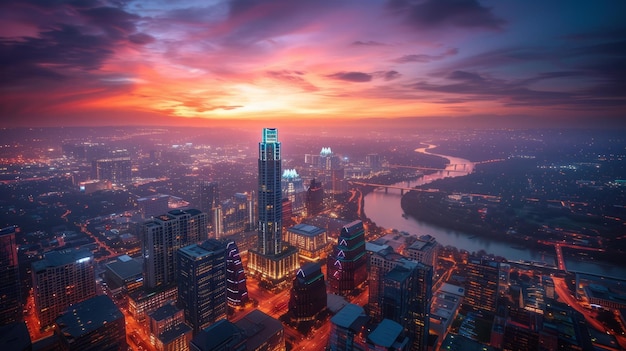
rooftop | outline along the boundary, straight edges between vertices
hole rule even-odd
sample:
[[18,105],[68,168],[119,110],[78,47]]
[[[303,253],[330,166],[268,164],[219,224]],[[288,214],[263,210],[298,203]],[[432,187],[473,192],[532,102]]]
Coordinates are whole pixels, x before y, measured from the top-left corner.
[[50,268],[62,266],[73,263],[82,263],[94,259],[91,251],[86,248],[70,248],[60,250],[52,251],[45,253],[43,259],[32,263],[32,267],[33,271],[38,272]]
[[247,338],[247,349],[255,350],[264,343],[272,336],[283,330],[283,326],[280,321],[268,315],[257,309],[254,309],[240,320],[235,323],[235,325],[243,330],[244,334]]
[[289,231],[298,234],[308,236],[316,236],[324,233],[326,231],[322,228],[320,228],[312,225],[301,223],[287,229]]
[[117,258],[117,260],[106,264],[106,268],[123,280],[129,279],[137,276],[142,274],[142,263],[137,260],[133,259],[126,255],[124,255]]
[[388,348],[390,348],[398,338],[402,332],[403,328],[400,324],[388,319],[383,319],[377,327],[370,333],[368,337],[375,345],[379,345]]
[[89,333],[99,328],[105,324],[113,322],[120,319],[124,319],[123,314],[110,298],[105,295],[99,295],[69,307],[66,311],[57,318],[56,322],[61,329],[62,333],[71,337],[76,338]]
[[360,323],[360,318],[366,316],[364,309],[360,306],[353,304],[348,304],[340,310],[336,315],[331,318],[331,322],[336,325],[343,328],[349,328],[353,330],[357,330]]
[[182,335],[186,334],[191,332],[191,327],[183,323],[181,323],[162,333],[158,336],[159,340],[164,344],[168,344]]
[[150,315],[150,319],[151,318],[157,321],[160,321],[174,315],[181,310],[176,307],[173,303],[171,304],[166,304],[163,306],[157,309],[153,312]]

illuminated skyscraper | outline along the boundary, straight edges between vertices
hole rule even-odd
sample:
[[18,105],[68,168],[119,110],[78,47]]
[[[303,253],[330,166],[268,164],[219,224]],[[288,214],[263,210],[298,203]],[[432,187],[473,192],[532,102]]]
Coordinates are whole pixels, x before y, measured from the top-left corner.
[[365,232],[362,221],[356,220],[342,228],[337,244],[332,255],[329,255],[327,263],[327,271],[330,291],[342,295],[347,295],[364,282],[367,278],[367,258],[365,244]]
[[480,309],[492,312],[496,312],[496,305],[498,294],[499,272],[499,262],[470,257],[467,266],[467,283],[464,304],[468,305],[476,309]]
[[178,288],[178,304],[184,309],[185,319],[192,327],[195,335],[202,329],[221,319],[226,317],[227,310],[226,277],[226,244],[212,238],[200,244],[194,244],[180,248],[177,252]]
[[22,320],[22,305],[20,295],[20,287],[19,270],[17,252],[17,246],[15,236],[16,230],[15,226],[0,229],[0,326],[14,322],[18,322]]
[[260,278],[274,284],[285,281],[287,277],[292,276],[297,269],[297,249],[282,243],[282,224],[281,157],[281,144],[278,140],[276,128],[264,128],[262,142],[259,143],[258,175],[258,244],[256,250],[250,250],[249,262],[248,267],[251,273],[260,275]]
[[226,262],[227,297],[228,304],[232,306],[243,306],[249,299],[245,273],[237,245],[233,240],[227,243]]
[[95,266],[92,253],[87,248],[71,249],[47,252],[42,260],[32,263],[32,273],[34,292],[35,310],[40,323],[40,328],[44,328],[52,324],[61,312],[71,305],[96,296],[96,283]]

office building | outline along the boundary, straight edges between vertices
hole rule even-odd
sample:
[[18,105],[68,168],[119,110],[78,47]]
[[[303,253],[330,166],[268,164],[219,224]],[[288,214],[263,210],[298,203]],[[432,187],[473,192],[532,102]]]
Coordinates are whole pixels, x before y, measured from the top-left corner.
[[226,247],[226,277],[227,301],[228,305],[235,307],[236,306],[244,306],[249,300],[248,292],[246,282],[246,276],[237,245],[234,241],[229,241]]
[[108,289],[113,293],[122,293],[126,295],[143,288],[143,281],[142,262],[127,255],[123,255],[116,258],[116,260],[105,264],[104,280],[107,284]]
[[432,267],[418,262],[408,260],[402,265],[398,265],[385,275],[382,282],[383,288],[380,303],[383,317],[395,321],[402,325],[411,339],[411,351],[427,350],[430,321],[430,308],[432,296]]
[[321,182],[312,179],[309,186],[307,190],[306,199],[306,209],[308,217],[316,216],[324,210],[324,190]]
[[271,351],[286,351],[286,346],[285,341],[284,328],[281,322],[257,309],[254,309],[234,324],[242,331],[246,339],[245,345],[247,351],[254,351],[258,350]]
[[466,266],[467,272],[467,281],[464,304],[478,310],[484,310],[492,313],[496,311],[496,304],[498,296],[499,270],[499,263],[495,261],[472,257],[470,257]]
[[121,184],[126,183],[132,180],[131,170],[132,166],[131,161],[129,157],[119,157],[115,158],[108,158],[95,160],[93,161],[95,170],[95,179],[102,180],[108,180],[115,184]]
[[438,245],[435,238],[429,235],[425,235],[418,238],[417,240],[404,250],[407,257],[411,259],[431,266],[435,269],[437,261],[438,255]]
[[282,197],[288,199],[291,203],[293,215],[300,216],[304,213],[306,204],[306,195],[307,193],[302,179],[295,169],[288,169],[283,172],[281,181]]
[[95,265],[92,253],[86,248],[78,249],[73,248],[46,252],[43,259],[32,263],[32,276],[34,291],[35,312],[40,322],[41,329],[53,324],[58,315],[69,306],[96,296],[96,286]]
[[210,227],[210,232],[215,233],[215,227],[214,223],[215,219],[215,210],[220,206],[220,202],[219,191],[218,183],[214,181],[203,181],[200,185],[199,197],[200,209],[202,212],[207,213],[208,218],[207,219],[208,224]]
[[369,154],[367,155],[366,156],[366,162],[367,166],[371,169],[372,172],[377,172],[381,170],[382,166],[381,156],[378,154]]
[[409,339],[406,335],[402,326],[398,323],[384,318],[369,334],[367,337],[367,346],[369,351],[406,351],[410,350],[410,346]]
[[323,273],[322,273],[320,264],[308,262],[304,264],[297,272],[296,277],[293,282],[290,294],[289,307],[289,312],[293,320],[298,321],[306,321],[315,320],[319,313],[326,308],[327,302],[326,286]]
[[19,267],[18,261],[17,250],[18,249],[15,236],[17,228],[16,225],[0,229],[0,326],[16,322],[20,322],[23,318],[23,312],[21,295]]
[[234,324],[225,319],[223,319],[200,331],[191,341],[189,346],[191,351],[246,351],[246,337],[243,330],[242,330]]
[[366,341],[366,326],[369,320],[362,307],[354,304],[348,304],[330,319],[331,324],[329,341],[328,342],[328,348],[332,351],[340,351],[367,350]]
[[341,295],[347,295],[364,282],[367,278],[367,259],[365,243],[365,232],[363,224],[359,219],[348,224],[342,228],[339,238],[332,254],[328,256],[327,265],[327,278],[329,282],[329,290],[334,293]]
[[74,304],[66,310],[56,320],[55,334],[60,338],[61,350],[74,351],[91,351],[110,350],[125,351],[129,348],[126,339],[126,332],[124,315],[109,297],[105,295],[99,295],[78,303]]
[[249,224],[248,213],[248,198],[247,194],[241,193],[236,193],[232,198],[225,201],[220,205],[222,219],[220,236],[215,238],[221,238],[223,235],[226,236],[232,235],[246,230]]
[[137,199],[137,204],[139,208],[140,213],[142,214],[142,218],[147,219],[151,217],[159,215],[167,212],[169,208],[169,200],[170,196],[163,194],[154,195]]
[[298,249],[299,259],[306,261],[318,261],[326,255],[330,247],[330,243],[325,229],[303,223],[301,223],[287,229],[286,234],[286,241],[290,244]]
[[171,285],[155,288],[145,289],[141,289],[129,294],[128,299],[128,311],[138,322],[144,322],[149,314],[172,301],[176,301],[178,294],[178,289],[177,285]]
[[226,272],[226,244],[214,239],[210,239],[200,244],[193,244],[179,249],[177,253],[178,269],[178,304],[184,309],[185,321],[192,327],[195,336],[202,329],[219,320],[226,317],[227,313]]
[[184,323],[184,315],[183,310],[177,308],[172,302],[164,305],[152,312],[149,316],[149,328],[148,332],[150,337],[150,341],[157,351],[184,351],[189,350],[189,343],[192,337],[192,329]]
[[175,253],[179,248],[208,238],[207,225],[207,215],[196,209],[180,210],[176,209],[155,217],[142,225],[142,250],[144,261],[144,286],[150,290],[161,286],[176,285],[176,266]]
[[273,128],[264,128],[262,142],[259,143],[258,176],[258,244],[256,250],[249,250],[249,259],[248,268],[251,274],[257,275],[263,280],[275,285],[285,281],[294,275],[298,267],[297,249],[282,242],[282,225],[281,156],[281,144],[278,140],[277,129]]

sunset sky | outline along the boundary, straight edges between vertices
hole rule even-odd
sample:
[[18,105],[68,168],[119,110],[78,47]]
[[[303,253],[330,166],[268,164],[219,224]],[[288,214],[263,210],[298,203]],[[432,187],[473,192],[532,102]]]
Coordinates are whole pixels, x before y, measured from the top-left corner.
[[486,118],[551,120],[564,125],[598,118],[603,123],[626,124],[626,1],[488,1],[466,0],[292,0],[177,1],[171,0],[107,1],[17,0],[0,2],[0,126],[101,125],[138,124],[208,125],[214,120],[297,120],[391,118]]

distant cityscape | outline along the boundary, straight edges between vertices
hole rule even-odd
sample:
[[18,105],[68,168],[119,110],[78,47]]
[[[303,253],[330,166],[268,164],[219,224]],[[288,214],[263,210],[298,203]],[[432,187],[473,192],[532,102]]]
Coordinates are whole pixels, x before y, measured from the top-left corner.
[[626,186],[626,137],[618,131],[589,130],[379,130],[375,131],[275,128],[249,130],[140,127],[47,128],[13,128],[0,130],[0,331],[0,344],[7,350],[269,350],[413,350],[626,350]]

